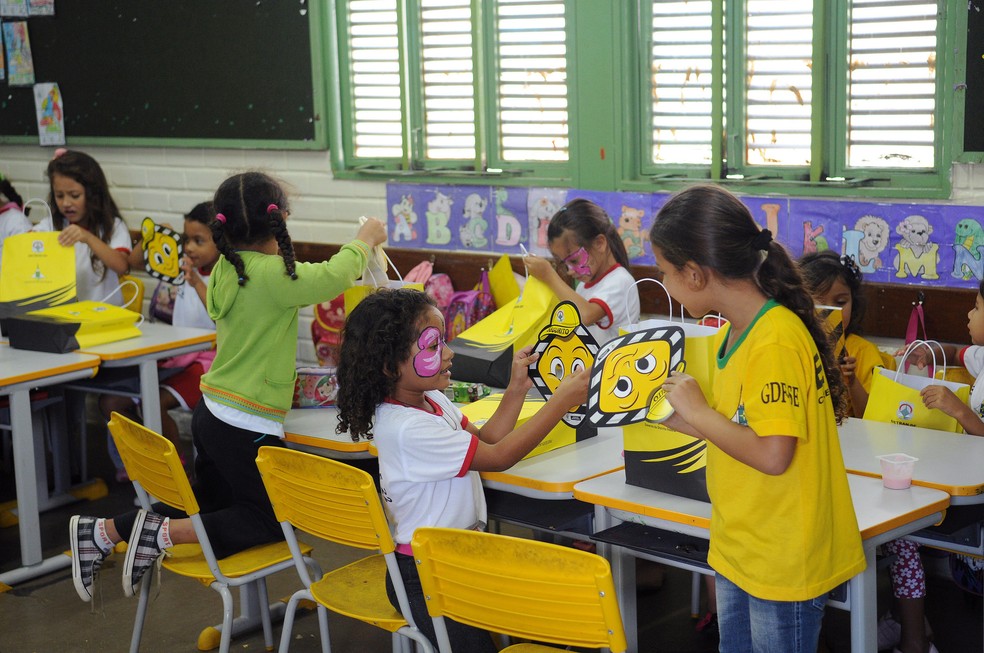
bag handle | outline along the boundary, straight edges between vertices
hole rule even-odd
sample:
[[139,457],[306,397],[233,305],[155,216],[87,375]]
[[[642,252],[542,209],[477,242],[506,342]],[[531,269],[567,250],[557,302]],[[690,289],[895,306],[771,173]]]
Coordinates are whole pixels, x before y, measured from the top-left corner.
[[[53,219],[53,215],[48,203],[41,199],[37,198],[32,198],[25,202],[22,208],[26,212],[27,207],[32,204],[40,204],[46,209],[47,213],[47,217]],[[32,220],[36,224],[38,223]]]
[[[121,283],[112,291],[99,301],[104,304],[109,298],[118,293],[122,294],[122,290],[126,285],[130,285],[137,289],[138,289],[136,282],[128,278]],[[138,329],[142,325],[145,320],[145,318],[141,311],[132,311],[138,314],[139,318],[135,325]],[[128,309],[135,299],[137,295],[136,293],[130,300],[121,306],[121,308]]]
[[[927,334],[925,322],[924,299],[924,293],[920,290],[917,296],[917,301],[911,303],[913,307],[910,313],[905,335],[905,342],[907,345],[919,339],[919,331],[921,326],[922,334],[922,339],[927,339]],[[899,366],[907,372],[909,371],[909,364],[907,363]]]
[[899,368],[896,370],[895,379],[897,381],[908,356],[920,346],[925,346],[930,352],[933,357],[933,364],[929,371],[929,378],[935,378],[935,370],[937,365],[936,352],[932,345],[935,344],[939,346],[943,364],[944,374],[945,376],[946,360],[945,352],[939,342],[934,340],[923,340],[917,339],[907,345],[900,362]]

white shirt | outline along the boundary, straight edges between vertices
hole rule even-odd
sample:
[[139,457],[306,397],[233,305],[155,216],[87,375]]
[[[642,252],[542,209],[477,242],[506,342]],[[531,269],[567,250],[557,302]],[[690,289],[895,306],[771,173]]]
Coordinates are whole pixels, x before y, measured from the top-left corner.
[[960,361],[968,371],[976,380],[972,387],[969,403],[972,410],[984,421],[984,383],[981,379],[981,372],[984,371],[984,346],[970,346],[963,349],[958,352],[958,357]]
[[[208,314],[207,310],[196,289],[186,282],[176,287],[172,319],[172,324],[176,326],[201,328],[214,330],[216,326]],[[207,287],[209,279],[209,275],[201,275],[201,279]]]
[[601,307],[606,313],[599,321],[587,328],[600,346],[619,335],[619,328],[639,322],[640,306],[639,296],[634,277],[628,270],[620,265],[616,265],[595,282],[589,283],[578,282],[575,289],[578,294]]
[[[92,251],[86,244],[79,242],[74,244],[76,263],[76,294],[79,301],[91,300],[100,301],[119,306],[123,304],[122,294],[114,291],[119,287],[119,278],[117,273],[107,268],[101,261],[97,260],[95,270],[91,258]],[[116,216],[108,245],[113,249],[129,253],[131,246],[130,234],[122,218]],[[52,217],[45,217],[34,227],[32,231],[45,232],[55,231]]]
[[27,232],[31,230],[33,225],[21,209],[14,203],[12,202],[0,207],[0,260],[2,260],[3,242],[7,237]]
[[384,403],[377,407],[373,429],[374,439],[378,452],[381,491],[396,543],[408,545],[417,527],[443,527],[467,529],[483,528],[487,521],[486,501],[478,472],[468,470],[479,440],[464,428],[468,421],[442,392],[428,391],[424,395],[441,414],[435,414],[402,404]]

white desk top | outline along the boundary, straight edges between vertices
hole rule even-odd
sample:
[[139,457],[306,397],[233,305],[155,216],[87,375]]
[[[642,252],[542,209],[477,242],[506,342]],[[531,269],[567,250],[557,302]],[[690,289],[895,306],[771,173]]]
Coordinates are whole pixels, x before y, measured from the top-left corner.
[[141,336],[82,349],[81,352],[97,355],[103,362],[126,361],[143,356],[165,353],[165,358],[177,354],[175,350],[187,347],[195,349],[206,349],[215,343],[216,335],[214,330],[187,327],[177,327],[161,323],[144,322],[140,327]]
[[85,369],[90,369],[94,372],[99,364],[99,357],[77,352],[58,354],[15,349],[6,344],[0,344],[0,394],[8,386],[28,382],[34,382]]
[[[623,470],[580,482],[575,486],[574,495],[579,500],[630,513],[704,530],[710,529],[711,504],[626,484]],[[848,474],[848,480],[862,538],[868,539],[925,516],[944,511],[949,506],[949,495],[939,490],[915,486],[905,490],[890,490],[883,487],[880,479]]]
[[363,439],[353,442],[349,433],[335,434],[338,410],[334,407],[323,407],[321,408],[291,409],[288,413],[284,423],[285,441],[300,446],[299,448],[328,457],[371,458],[370,441]]
[[481,476],[486,487],[503,490],[536,498],[568,499],[573,497],[574,487],[578,482],[624,468],[622,432],[620,428],[602,428],[595,437],[562,447],[521,461],[504,472],[482,472]]
[[879,454],[904,453],[918,458],[914,468],[914,484],[941,490],[951,495],[956,503],[972,503],[984,501],[984,438],[963,434],[958,434],[852,418],[844,421],[839,430],[841,448],[847,470],[854,474],[881,477]]

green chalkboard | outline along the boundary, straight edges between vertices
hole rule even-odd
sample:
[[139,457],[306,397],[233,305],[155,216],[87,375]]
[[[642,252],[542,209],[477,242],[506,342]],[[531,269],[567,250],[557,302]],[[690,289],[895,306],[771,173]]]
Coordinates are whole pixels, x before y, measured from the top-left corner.
[[[237,145],[315,148],[327,145],[321,121],[323,100],[318,29],[318,0],[74,0],[55,3],[55,17],[30,17],[28,23],[36,82],[57,82],[63,97],[67,143]],[[32,87],[9,87],[4,80],[0,84],[0,141],[30,142],[38,136]]]

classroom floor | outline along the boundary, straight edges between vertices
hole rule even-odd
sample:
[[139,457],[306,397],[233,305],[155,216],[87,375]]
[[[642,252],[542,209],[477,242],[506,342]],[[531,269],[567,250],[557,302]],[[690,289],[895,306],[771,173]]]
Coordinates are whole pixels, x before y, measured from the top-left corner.
[[[113,556],[104,565],[93,604],[81,603],[74,590],[69,568],[26,582],[0,595],[0,653],[52,652],[67,653],[113,653],[127,651],[137,602],[123,596],[120,580],[121,556]],[[639,572],[651,579],[648,586],[639,591],[640,651],[709,652],[717,650],[717,639],[712,633],[696,633],[689,609],[690,574],[671,568],[663,569],[661,586],[657,583],[659,574],[650,568]],[[214,590],[165,572],[160,592],[153,592],[140,651],[178,653],[197,651],[197,633],[220,620],[221,602]],[[940,653],[967,653],[982,651],[982,599],[968,597],[956,587],[945,572],[945,559],[925,556],[929,577],[928,617],[936,632],[935,643]],[[131,508],[134,494],[129,484],[115,484],[98,424],[90,419],[90,470],[107,481],[111,494],[100,500],[67,506],[41,515],[45,557],[68,548],[67,523],[73,513],[111,515]],[[329,616],[333,653],[390,652],[390,636],[377,629],[346,618]],[[820,650],[832,653],[849,652],[849,614],[838,609],[827,609]],[[292,653],[321,651],[315,617],[304,613],[295,623]],[[312,540],[316,557],[325,569],[341,566],[359,556],[342,547]],[[17,527],[0,529],[0,572],[20,564]],[[284,572],[269,582],[272,597],[287,597],[300,585],[292,572]],[[232,651],[264,651],[261,632],[233,640]],[[0,472],[0,503],[13,498],[13,474]],[[879,573],[879,598],[880,612],[890,604],[890,590],[886,573]],[[508,534],[527,535],[523,530],[503,528]],[[275,645],[279,640],[279,625],[275,625]]]

